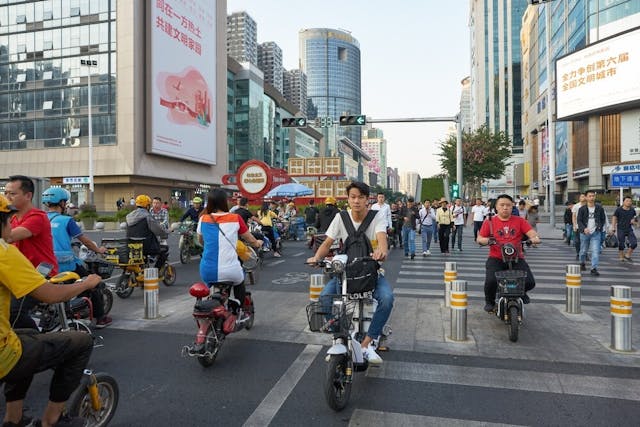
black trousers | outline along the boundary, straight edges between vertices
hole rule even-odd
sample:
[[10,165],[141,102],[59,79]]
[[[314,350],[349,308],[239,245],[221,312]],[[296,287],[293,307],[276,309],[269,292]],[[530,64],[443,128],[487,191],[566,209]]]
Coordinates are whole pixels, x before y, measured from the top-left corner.
[[[498,271],[508,270],[508,264],[504,262],[500,259],[489,257],[486,262],[486,272],[484,290],[486,303],[494,303],[496,299],[497,281],[495,274]],[[524,259],[520,259],[513,267],[514,270],[527,271],[527,276],[525,280],[525,290],[527,292],[535,287],[535,280],[530,268]]]
[[54,372],[49,389],[49,400],[58,403],[66,401],[79,384],[84,370],[88,363],[93,347],[93,340],[89,334],[77,331],[56,332],[41,334],[34,330],[16,330],[22,345],[22,353],[21,357],[11,371],[0,381],[5,383],[4,391],[6,402],[23,400],[35,374],[52,368]]
[[482,226],[483,222],[484,221],[474,221],[474,242],[477,238],[477,235]]
[[448,247],[449,243],[449,239],[451,230],[451,225],[449,224],[444,225],[439,223],[438,230],[439,241],[441,253],[448,253],[449,251]]

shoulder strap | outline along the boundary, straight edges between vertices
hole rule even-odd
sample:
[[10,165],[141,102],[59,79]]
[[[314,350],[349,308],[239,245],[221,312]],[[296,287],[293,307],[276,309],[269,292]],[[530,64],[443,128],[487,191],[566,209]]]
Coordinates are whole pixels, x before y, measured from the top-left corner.
[[488,219],[489,223],[489,230],[490,228],[489,238],[494,238],[493,225],[493,220],[494,216],[490,216]]
[[365,218],[359,227],[357,232],[362,233],[366,232],[366,230],[372,222],[375,217],[377,213],[377,211],[375,211],[369,210]]
[[350,217],[349,213],[346,211],[340,211],[340,216],[347,232],[349,236],[354,236],[356,232],[356,231]]

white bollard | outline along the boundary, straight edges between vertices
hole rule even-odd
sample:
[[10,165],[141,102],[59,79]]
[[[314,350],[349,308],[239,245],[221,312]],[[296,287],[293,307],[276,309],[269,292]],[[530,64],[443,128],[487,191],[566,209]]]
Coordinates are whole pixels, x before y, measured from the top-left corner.
[[580,265],[568,265],[566,271],[566,312],[570,314],[581,314],[581,278]]
[[631,287],[625,286],[616,286],[612,285],[610,296],[611,330],[611,348],[618,351],[632,351],[632,310]]
[[146,268],[144,271],[144,313],[145,319],[156,319],[158,316],[159,307],[158,298],[159,289],[158,270],[157,268]]
[[466,288],[467,282],[462,280],[456,280],[452,282],[451,299],[451,315],[450,338],[455,341],[467,341],[467,308],[468,302]]
[[319,297],[325,285],[325,279],[324,274],[311,274],[310,277],[309,293],[310,297],[310,301],[315,302],[319,300]]
[[457,279],[457,266],[456,262],[445,262],[444,277],[444,291],[445,307],[451,307],[450,301],[451,283]]

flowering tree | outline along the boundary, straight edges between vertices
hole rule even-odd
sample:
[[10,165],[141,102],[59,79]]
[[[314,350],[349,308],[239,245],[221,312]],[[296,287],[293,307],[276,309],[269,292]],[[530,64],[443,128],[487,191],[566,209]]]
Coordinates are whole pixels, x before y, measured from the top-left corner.
[[[493,133],[484,125],[474,132],[462,132],[463,175],[467,190],[463,194],[470,196],[479,196],[482,182],[491,179],[498,179],[503,175],[511,155],[511,142],[508,135],[501,131]],[[457,176],[457,166],[456,151],[457,137],[453,133],[445,140],[440,142],[440,164],[443,170],[451,177]]]

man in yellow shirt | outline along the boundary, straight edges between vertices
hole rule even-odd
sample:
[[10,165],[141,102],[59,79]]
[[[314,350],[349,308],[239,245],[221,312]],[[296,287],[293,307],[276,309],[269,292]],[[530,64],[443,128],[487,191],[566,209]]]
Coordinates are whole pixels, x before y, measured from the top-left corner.
[[23,401],[35,373],[50,369],[55,371],[51,382],[49,401],[44,411],[41,422],[42,427],[83,425],[83,420],[60,416],[66,401],[79,383],[92,351],[92,339],[87,333],[72,331],[41,334],[34,330],[20,330],[16,333],[9,322],[11,294],[19,299],[28,295],[47,303],[54,303],[68,300],[86,290],[94,288],[102,280],[96,275],[91,275],[81,282],[63,286],[55,285],[47,281],[15,247],[6,242],[11,233],[10,218],[17,210],[4,196],[0,195],[0,382],[4,382],[4,391],[6,403],[6,411],[3,421],[3,426],[22,426],[27,423],[23,416]]

